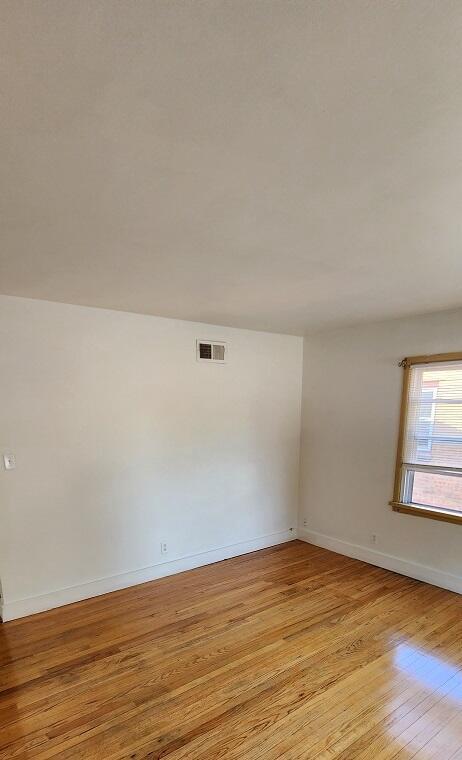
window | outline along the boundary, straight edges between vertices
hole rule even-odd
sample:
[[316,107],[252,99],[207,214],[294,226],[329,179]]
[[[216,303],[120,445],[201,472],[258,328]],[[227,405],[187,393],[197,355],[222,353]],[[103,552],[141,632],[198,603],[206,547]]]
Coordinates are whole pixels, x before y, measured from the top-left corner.
[[400,428],[396,469],[394,495],[391,504],[396,511],[420,515],[462,524],[462,353],[431,356],[413,357],[403,361],[404,376]]

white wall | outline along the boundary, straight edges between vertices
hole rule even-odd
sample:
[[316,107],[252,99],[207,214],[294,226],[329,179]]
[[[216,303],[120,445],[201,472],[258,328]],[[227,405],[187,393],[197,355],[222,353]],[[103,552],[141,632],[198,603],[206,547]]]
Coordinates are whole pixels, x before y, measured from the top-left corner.
[[[323,333],[305,340],[302,432],[300,536],[310,541],[462,592],[462,526],[395,513],[387,504],[392,496],[402,378],[402,370],[397,364],[404,356],[462,350],[462,310]],[[377,534],[378,542],[375,547],[371,543],[372,533]]]
[[[290,539],[297,517],[302,340],[298,338],[10,297],[0,297],[0,451],[15,453],[18,467],[9,473],[0,468],[0,575],[4,597],[4,620]],[[462,310],[329,332],[305,339],[302,428],[300,537],[319,544],[462,592],[462,527],[395,513],[387,506],[392,493],[402,374],[397,362],[406,355],[462,350]],[[196,362],[196,337],[228,340],[230,361],[224,366]],[[160,554],[160,541],[168,542],[168,555]],[[373,532],[378,536],[377,546],[370,543]]]
[[[3,587],[5,619],[289,539],[297,518],[302,348],[301,338],[211,326],[132,314],[9,297],[0,297],[0,451],[14,451],[18,467],[13,471],[0,470],[0,575]],[[195,338],[214,338],[229,341],[228,364],[210,365],[195,361]],[[168,541],[168,556],[160,555],[160,541]]]

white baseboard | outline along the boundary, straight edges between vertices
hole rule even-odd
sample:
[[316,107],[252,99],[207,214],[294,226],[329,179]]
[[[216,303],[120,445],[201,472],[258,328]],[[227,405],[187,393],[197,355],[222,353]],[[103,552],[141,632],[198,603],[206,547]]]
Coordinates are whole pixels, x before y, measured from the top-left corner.
[[189,570],[293,540],[297,537],[297,532],[294,528],[286,530],[268,534],[253,539],[219,547],[214,549],[163,562],[147,567],[100,579],[79,585],[53,591],[43,595],[3,603],[1,618],[5,622],[117,590]]
[[298,528],[298,539],[371,564],[458,593],[462,595],[462,577],[441,571],[434,568],[416,563],[360,545],[351,543],[335,537],[330,536],[303,528]]

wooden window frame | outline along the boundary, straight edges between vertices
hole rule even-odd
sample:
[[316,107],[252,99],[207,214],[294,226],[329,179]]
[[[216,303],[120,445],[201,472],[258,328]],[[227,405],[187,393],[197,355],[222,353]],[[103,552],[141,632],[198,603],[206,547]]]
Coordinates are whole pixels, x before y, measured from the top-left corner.
[[405,358],[400,364],[404,369],[403,378],[399,427],[397,452],[395,470],[393,497],[389,503],[393,510],[397,512],[462,525],[462,513],[458,514],[457,512],[447,509],[430,506],[418,506],[400,501],[401,495],[401,475],[408,408],[408,399],[410,379],[410,370],[415,365],[432,363],[457,361],[462,362],[462,352],[455,352],[430,355],[419,355]]

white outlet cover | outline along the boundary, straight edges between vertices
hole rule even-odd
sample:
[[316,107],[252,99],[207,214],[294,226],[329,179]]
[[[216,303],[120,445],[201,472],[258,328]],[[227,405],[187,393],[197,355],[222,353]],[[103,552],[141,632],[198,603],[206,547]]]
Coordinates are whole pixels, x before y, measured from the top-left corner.
[[16,462],[14,454],[10,453],[5,453],[3,456],[4,466],[6,470],[10,470],[15,469],[16,465]]

